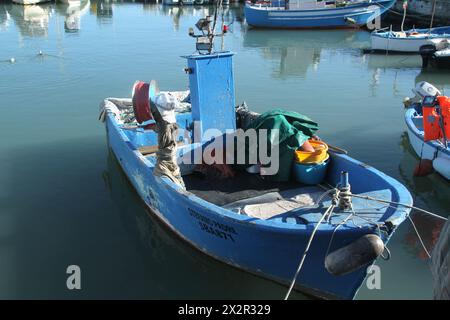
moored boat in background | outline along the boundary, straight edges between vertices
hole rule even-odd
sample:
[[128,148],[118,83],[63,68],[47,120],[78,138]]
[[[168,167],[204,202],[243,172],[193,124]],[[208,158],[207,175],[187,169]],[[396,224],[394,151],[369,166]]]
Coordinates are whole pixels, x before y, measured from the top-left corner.
[[253,3],[247,2],[245,6],[245,17],[248,25],[255,27],[272,28],[349,28],[362,26],[369,23],[393,6],[395,0],[384,0],[364,1],[350,2],[307,0],[302,0],[290,1],[287,3],[274,0],[270,2]]
[[[414,90],[416,97],[420,101],[408,102],[408,107],[405,113],[405,119],[409,141],[415,152],[419,157],[421,161],[416,171],[416,175],[428,174],[429,169],[427,167],[433,168],[445,178],[450,180],[450,148],[448,144],[448,140],[450,129],[450,99],[442,96],[440,92],[430,84],[426,82],[419,82]],[[439,96],[443,98],[437,100]]]
[[443,44],[441,43],[446,43],[450,38],[450,27],[436,27],[438,28],[426,29],[413,29],[405,31],[378,30],[371,32],[371,47],[372,51],[410,53],[419,53],[421,47],[427,45],[433,45],[438,46]]

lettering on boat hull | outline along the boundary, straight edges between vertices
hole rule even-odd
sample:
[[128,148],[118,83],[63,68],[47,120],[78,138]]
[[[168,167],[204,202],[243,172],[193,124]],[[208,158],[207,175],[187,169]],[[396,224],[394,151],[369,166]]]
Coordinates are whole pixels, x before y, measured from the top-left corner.
[[194,210],[188,207],[189,214],[198,221],[199,226],[201,230],[205,232],[215,236],[222,239],[231,241],[235,243],[235,236],[237,234],[234,228],[223,223],[220,223],[207,217],[202,215]]

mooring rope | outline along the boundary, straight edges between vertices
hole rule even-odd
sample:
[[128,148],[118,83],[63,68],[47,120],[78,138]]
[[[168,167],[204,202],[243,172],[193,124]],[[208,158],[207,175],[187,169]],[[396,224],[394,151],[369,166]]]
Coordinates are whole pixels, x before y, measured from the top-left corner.
[[[392,204],[404,206],[409,208],[414,209],[420,212],[425,213],[437,218],[441,219],[448,222],[448,218],[443,217],[435,214],[426,210],[412,206],[407,205],[395,202],[391,202],[379,199],[368,197],[367,200],[372,200],[374,201],[386,203],[391,203],[387,206],[394,208]],[[420,234],[411,217],[412,216],[408,216],[408,218],[411,223],[416,234],[423,249],[429,258],[431,258],[431,256],[429,251],[426,247],[422,238]]]
[[414,223],[411,217],[409,215],[408,218],[411,223],[418,238],[422,246],[428,257],[429,258],[431,258],[431,256],[424,243]]
[[351,196],[358,198],[375,201],[388,204],[394,204],[398,206],[402,206],[408,208],[413,209],[418,211],[432,216],[439,219],[446,221],[448,220],[448,218],[443,217],[431,212],[414,206],[401,203],[397,202],[384,200],[368,196],[366,196],[356,195],[352,193]]
[[288,291],[285,296],[284,300],[287,300],[289,297],[295,284],[297,278],[301,270],[307,254],[311,245],[316,232],[319,227],[325,218],[329,215],[331,215],[336,205],[335,204],[331,204],[327,209],[318,222],[315,227],[309,239],[308,243],[306,247],[299,265],[294,276],[292,280]]

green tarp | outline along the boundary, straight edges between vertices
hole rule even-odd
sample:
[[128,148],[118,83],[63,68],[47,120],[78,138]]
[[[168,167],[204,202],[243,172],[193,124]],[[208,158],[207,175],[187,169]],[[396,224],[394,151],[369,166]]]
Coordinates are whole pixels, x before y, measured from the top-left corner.
[[[278,145],[279,149],[279,169],[277,174],[264,177],[273,181],[288,181],[291,177],[291,170],[293,165],[295,151],[305,142],[314,135],[319,128],[318,124],[306,116],[296,112],[286,111],[280,109],[276,109],[262,114],[250,124],[246,129],[254,129],[258,130],[263,129],[268,129],[267,141],[258,141],[258,146],[262,143],[267,144],[267,150],[271,150],[275,147],[274,143],[274,135],[278,129],[279,137]],[[246,145],[247,150],[253,150]]]

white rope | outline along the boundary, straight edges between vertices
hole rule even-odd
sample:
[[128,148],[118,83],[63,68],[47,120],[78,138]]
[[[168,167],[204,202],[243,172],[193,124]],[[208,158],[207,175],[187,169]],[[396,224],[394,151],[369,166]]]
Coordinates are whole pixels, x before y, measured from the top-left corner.
[[379,202],[389,204],[393,204],[416,210],[423,213],[427,214],[439,219],[446,221],[449,219],[444,217],[443,217],[431,212],[417,207],[404,204],[397,202],[384,200],[375,198],[368,196],[364,196],[352,194],[353,197],[365,199]]
[[[362,196],[354,195],[353,193],[353,196],[364,199],[369,200],[390,204],[389,207],[392,207],[391,203],[392,204],[398,205],[417,210],[417,211],[428,214],[439,219],[441,219],[448,222],[448,218],[443,217],[423,209],[413,206],[411,206],[396,202],[383,200],[367,196]],[[417,236],[423,249],[429,258],[431,258],[431,256],[423,241],[421,236],[411,217],[412,216],[408,216],[409,221],[410,221]]]
[[332,213],[335,207],[335,205],[330,205],[322,216],[321,218],[316,225],[311,235],[299,265],[297,269],[288,291],[284,299],[284,301],[288,299],[291,293],[297,278],[301,270],[307,254],[312,243],[312,241],[314,237],[317,230],[325,218]]

